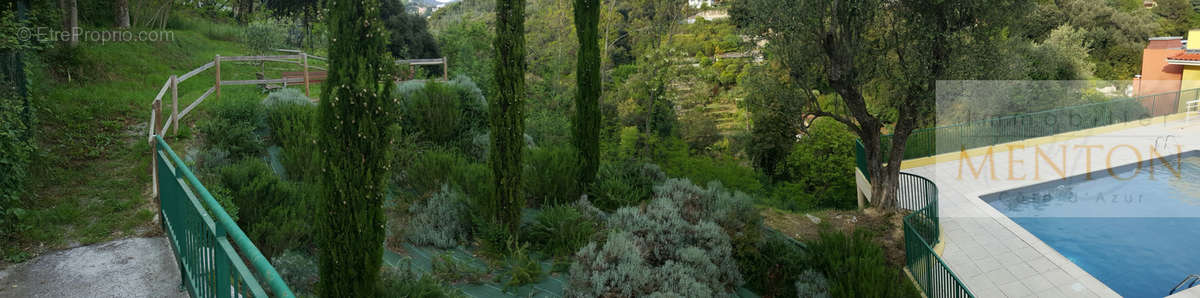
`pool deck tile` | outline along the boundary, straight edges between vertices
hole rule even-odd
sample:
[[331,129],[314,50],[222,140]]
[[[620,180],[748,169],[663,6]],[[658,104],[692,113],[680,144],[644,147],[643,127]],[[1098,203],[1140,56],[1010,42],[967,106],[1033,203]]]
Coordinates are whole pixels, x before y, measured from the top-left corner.
[[1198,286],[1193,288],[1179,292],[1167,297],[1168,298],[1200,298],[1200,286]]
[[[990,177],[986,171],[976,178],[957,160],[903,170],[933,180],[939,187],[939,214],[942,218],[942,241],[946,244],[942,257],[968,288],[978,297],[1120,297],[1118,294],[982,200],[979,196],[1048,181],[1061,177],[1051,170],[1041,172],[1038,180],[1031,179],[1037,174],[1032,163],[1037,157],[1033,147],[1023,150],[995,153],[992,159],[997,165],[996,177]],[[1039,145],[1052,159],[1061,160],[1060,146],[1104,145],[1104,149],[1095,151],[1091,158],[1092,171],[1104,169],[1109,150],[1121,145],[1130,145],[1139,148],[1158,147],[1167,155],[1176,153],[1172,145],[1178,145],[1182,152],[1200,149],[1200,122],[1175,122],[1155,123],[1096,136],[1070,139],[1061,142]],[[1068,177],[1088,172],[1085,151],[1081,149],[1069,149],[1065,172]],[[1116,166],[1139,162],[1130,150],[1121,149],[1111,156],[1110,164]],[[1007,164],[1011,157],[1025,161],[1024,167],[1018,166],[1009,174]],[[1187,294],[1179,297],[1200,298],[1200,287],[1176,295]],[[983,156],[970,157],[976,167],[984,163]],[[1164,140],[1167,135],[1174,136],[1169,140]],[[1027,179],[1008,179],[1023,176]]]

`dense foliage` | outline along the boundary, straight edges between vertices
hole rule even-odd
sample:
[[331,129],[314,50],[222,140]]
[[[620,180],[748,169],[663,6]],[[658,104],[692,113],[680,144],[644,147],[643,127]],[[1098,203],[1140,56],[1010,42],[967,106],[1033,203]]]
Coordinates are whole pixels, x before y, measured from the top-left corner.
[[[745,287],[765,297],[797,297],[797,290],[793,284],[805,281],[809,278],[803,275],[803,271],[810,267],[807,261],[809,258],[801,244],[780,233],[765,233],[756,247],[747,247],[737,251],[735,256],[742,274],[746,282]],[[799,297],[812,297],[803,294],[801,290]]]
[[298,183],[281,180],[264,161],[256,158],[247,158],[220,170],[218,176],[219,183],[228,189],[232,204],[237,207],[237,226],[241,227],[266,257],[272,258],[287,250],[307,248],[311,242],[312,220],[315,202],[315,185]]
[[535,249],[549,256],[557,258],[562,257],[569,257],[590,241],[592,237],[598,230],[598,224],[575,207],[565,204],[557,206],[544,208],[537,215],[532,223],[527,226],[525,234],[533,243]]
[[229,158],[236,161],[248,157],[259,156],[265,149],[265,145],[260,136],[266,130],[266,114],[258,101],[241,98],[234,98],[215,102],[208,110],[211,117],[197,124],[196,129],[205,138],[204,149],[210,151],[222,151],[227,154]]
[[391,59],[385,56],[386,35],[379,17],[379,2],[375,0],[335,1],[329,3],[329,28],[333,39],[328,51],[330,69],[322,90],[318,126],[318,144],[323,153],[320,184],[321,188],[316,230],[322,283],[320,289],[322,297],[346,296],[353,297],[371,296],[375,293],[381,264],[386,221],[383,215],[384,183],[389,165],[390,123],[391,81]]
[[463,152],[473,154],[485,149],[475,148],[474,138],[487,132],[487,124],[488,104],[481,91],[469,78],[459,76],[450,82],[402,82],[395,91],[396,103],[400,126],[406,134],[415,134],[418,141],[425,142],[451,148],[457,148]]
[[319,280],[319,275],[316,262],[310,257],[299,251],[289,250],[275,257],[271,258],[271,264],[277,271],[292,291],[298,296],[302,297],[306,294],[310,294],[314,292],[315,286]]
[[592,189],[590,203],[603,210],[612,211],[625,206],[633,206],[649,200],[652,196],[654,186],[666,179],[666,174],[656,165],[627,161],[623,162],[614,162],[601,164],[598,180]]
[[447,297],[467,297],[461,291],[452,287],[448,284],[427,274],[420,274],[413,266],[411,260],[406,259],[394,266],[385,267],[382,272],[378,288],[372,293],[371,297],[393,297],[397,298],[418,297],[440,298]]
[[20,198],[26,195],[26,180],[29,174],[29,165],[35,153],[36,144],[34,138],[35,127],[34,118],[34,106],[27,92],[29,85],[26,79],[26,72],[23,55],[28,46],[15,39],[17,32],[12,31],[21,23],[6,2],[0,14],[0,50],[0,61],[4,62],[0,69],[0,153],[0,172],[4,173],[0,178],[0,239],[7,239],[11,232],[19,228],[18,218],[26,211],[20,207]]
[[579,160],[579,156],[574,148],[567,146],[552,146],[532,149],[528,151],[526,161],[528,166],[524,167],[524,194],[526,195],[528,204],[535,206],[552,206],[572,202],[578,199],[583,192],[583,187],[580,183],[578,173],[581,169]]
[[314,183],[317,179],[320,166],[319,160],[320,156],[316,146],[316,125],[317,107],[304,96],[301,91],[294,89],[285,89],[280,91],[269,94],[263,102],[263,106],[266,111],[267,124],[271,132],[270,135],[273,142],[281,147],[280,162],[283,166],[285,175],[290,180]]
[[420,152],[412,161],[398,167],[400,171],[393,175],[393,182],[400,186],[415,197],[425,197],[439,191],[443,184],[461,190],[470,198],[490,197],[491,192],[490,179],[490,171],[485,165],[472,162],[463,155],[451,151],[435,149]]
[[409,13],[403,1],[385,0],[380,8],[380,18],[384,21],[384,25],[389,34],[389,42],[387,47],[392,56],[401,59],[419,59],[442,58],[438,45],[430,33],[424,17]]
[[921,297],[914,285],[908,281],[906,276],[895,268],[888,266],[882,248],[874,242],[868,231],[856,230],[852,233],[844,233],[822,229],[818,240],[809,245],[813,266],[829,278],[829,293],[834,297]]
[[[724,1],[715,8],[690,9],[683,0],[463,0],[448,3],[429,18],[411,12],[430,1],[204,0],[181,6],[171,0],[136,1],[135,28],[161,24],[181,35],[180,41],[133,46],[111,43],[23,50],[36,58],[29,72],[46,81],[32,98],[15,96],[22,87],[3,83],[27,71],[12,72],[14,16],[7,5],[0,16],[0,117],[0,223],[0,240],[11,230],[22,248],[83,243],[128,236],[111,229],[141,230],[138,224],[85,216],[60,231],[85,230],[92,236],[49,237],[56,229],[26,234],[11,224],[31,207],[39,225],[88,209],[152,211],[130,204],[108,206],[86,201],[42,202],[83,193],[145,201],[138,193],[145,181],[107,172],[112,164],[144,165],[144,144],[121,141],[143,121],[143,102],[113,101],[109,98],[148,98],[141,77],[121,65],[136,65],[157,76],[180,65],[211,61],[211,54],[264,53],[329,39],[330,78],[322,87],[320,109],[293,89],[272,93],[262,102],[241,100],[230,87],[222,100],[205,103],[196,115],[197,146],[179,145],[220,202],[300,293],[318,291],[330,296],[456,295],[445,283],[488,278],[512,287],[541,279],[543,256],[555,259],[555,272],[571,261],[571,295],[724,295],[740,285],[766,297],[906,295],[895,286],[909,282],[885,266],[868,236],[823,234],[810,253],[783,235],[766,232],[751,202],[792,210],[854,207],[852,139],[861,132],[892,133],[958,119],[951,109],[935,119],[929,103],[936,80],[1063,80],[1126,79],[1136,73],[1147,36],[1181,35],[1198,23],[1199,1],[1159,0],[1153,9],[1142,9],[1140,1],[853,1],[849,2],[753,0]],[[492,265],[488,272],[463,274],[453,262],[435,261],[432,279],[408,268],[384,270],[383,282],[374,284],[384,225],[390,241],[472,249]],[[1116,103],[1095,91],[1071,91],[1013,99],[986,112],[1030,111],[1067,105],[1100,103],[1078,111],[1099,126],[1111,115],[1145,114],[1138,103]],[[455,80],[448,82],[404,82],[390,95],[392,58],[436,58],[445,55]],[[84,27],[107,30],[119,1],[78,0]],[[68,188],[57,178],[94,170],[129,182],[108,188],[109,180],[87,179],[93,189]],[[51,1],[35,1],[36,26],[60,26],[65,15]],[[150,59],[147,50],[193,59],[149,67],[120,59]],[[37,129],[50,132],[37,153],[31,136]],[[50,117],[43,123],[32,123],[33,110]],[[102,98],[97,104],[77,105],[77,98]],[[35,109],[29,99],[53,98]],[[378,207],[390,206],[386,225]],[[187,122],[179,139],[186,141],[191,132]],[[709,17],[727,9],[731,18]],[[131,94],[94,91],[132,89]],[[269,76],[279,70],[253,67]]]
[[596,177],[600,162],[599,144],[601,119],[601,114],[599,108],[599,100],[601,96],[601,54],[599,44],[599,34],[600,0],[595,0],[574,0],[575,25],[580,47],[578,57],[576,77],[577,79],[575,109],[576,114],[573,120],[573,140],[579,155],[580,172],[578,174],[578,183],[585,187],[590,186]]
[[489,118],[491,126],[491,144],[488,161],[492,168],[493,199],[486,202],[491,219],[506,228],[510,236],[515,238],[519,232],[519,227],[524,198],[521,192],[523,151],[525,146],[524,131],[525,76],[526,72],[525,49],[525,0],[497,0],[496,13],[496,37],[494,47],[497,52],[494,69],[497,80],[497,93],[492,99]]
[[785,191],[776,192],[776,199],[781,201],[782,205],[794,210],[805,210],[816,208],[853,209],[856,205],[856,195],[854,167],[854,135],[847,130],[843,124],[829,119],[819,119],[809,127],[808,132],[796,145],[790,155],[775,168],[777,172],[776,176],[779,181],[775,186]]

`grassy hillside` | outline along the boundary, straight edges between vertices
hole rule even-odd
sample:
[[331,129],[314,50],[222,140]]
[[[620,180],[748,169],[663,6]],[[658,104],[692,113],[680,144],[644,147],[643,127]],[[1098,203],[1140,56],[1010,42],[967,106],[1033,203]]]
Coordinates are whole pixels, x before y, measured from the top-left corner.
[[[214,55],[245,55],[248,51],[239,42],[241,29],[235,26],[218,24],[181,15],[172,25],[173,40],[160,42],[133,42],[83,43],[75,50],[51,49],[42,54],[34,64],[34,98],[37,109],[39,150],[33,162],[28,195],[24,203],[28,212],[22,218],[22,230],[17,237],[16,245],[4,245],[3,262],[19,262],[46,251],[106,241],[119,238],[160,234],[156,203],[150,195],[149,147],[146,142],[147,126],[151,102],[170,74],[180,75],[213,60]],[[181,84],[179,94],[181,108],[191,102],[214,83],[211,69]],[[225,78],[244,79],[254,78],[255,65],[223,63],[222,74]],[[256,88],[251,86],[225,87],[221,96],[260,96]],[[180,131],[182,140],[190,136],[189,125],[204,114],[191,113]],[[164,101],[169,104],[169,93]]]

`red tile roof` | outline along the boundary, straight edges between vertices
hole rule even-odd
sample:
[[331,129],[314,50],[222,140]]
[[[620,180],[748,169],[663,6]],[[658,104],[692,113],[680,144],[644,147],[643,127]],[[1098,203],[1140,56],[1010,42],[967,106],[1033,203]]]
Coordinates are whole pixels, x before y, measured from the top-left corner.
[[1196,61],[1200,61],[1200,52],[1193,52],[1189,51],[1171,56],[1166,59],[1173,60],[1177,60]]

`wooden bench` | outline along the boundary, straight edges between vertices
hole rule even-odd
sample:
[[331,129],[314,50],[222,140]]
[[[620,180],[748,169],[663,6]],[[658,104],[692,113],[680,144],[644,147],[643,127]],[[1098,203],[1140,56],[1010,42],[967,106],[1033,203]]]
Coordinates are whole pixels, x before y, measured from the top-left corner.
[[[309,83],[319,83],[325,80],[327,76],[327,72],[323,71],[311,71],[308,73],[309,79]],[[294,71],[292,72],[282,72],[281,74],[282,78],[287,79],[298,79],[303,80],[305,75],[303,71]]]

